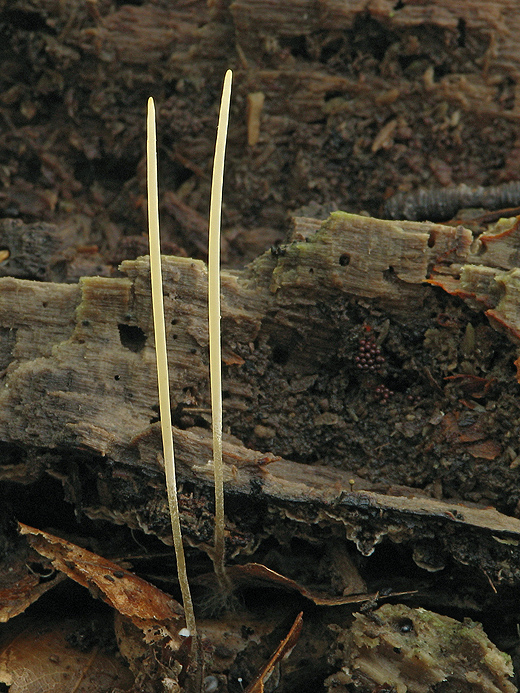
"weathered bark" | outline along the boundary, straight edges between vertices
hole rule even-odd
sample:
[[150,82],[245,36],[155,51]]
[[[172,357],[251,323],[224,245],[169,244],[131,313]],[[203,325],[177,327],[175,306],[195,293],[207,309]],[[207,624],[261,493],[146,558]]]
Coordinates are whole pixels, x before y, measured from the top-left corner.
[[[384,535],[414,544],[417,563],[438,571],[446,553],[515,583],[519,576],[515,560],[502,561],[517,551],[497,548],[490,531],[510,538],[520,532],[520,522],[488,511],[454,507],[453,501],[427,499],[422,491],[402,488],[393,492],[424,497],[391,499],[376,493],[407,482],[419,454],[431,464],[430,479],[438,478],[437,457],[430,444],[445,424],[444,439],[452,445],[452,464],[461,456],[494,459],[493,468],[474,484],[485,498],[495,468],[508,469],[510,457],[487,420],[486,409],[470,427],[457,428],[464,409],[442,388],[411,407],[404,392],[395,394],[391,403],[374,401],[374,382],[388,380],[388,366],[356,376],[357,338],[347,350],[342,332],[318,306],[320,302],[344,305],[346,328],[362,336],[347,309],[360,310],[353,300],[366,303],[380,327],[382,353],[391,326],[403,331],[413,324],[432,323],[428,281],[457,283],[452,275],[471,271],[475,286],[464,285],[466,296],[490,308],[491,291],[483,301],[481,276],[498,276],[504,288],[496,291],[496,305],[489,312],[495,320],[516,281],[516,270],[507,273],[507,251],[490,253],[491,268],[482,264],[488,256],[472,243],[468,229],[427,223],[384,221],[336,213],[324,224],[309,219],[297,222],[291,241],[277,254],[267,253],[243,271],[224,271],[222,305],[225,412],[235,437],[251,432],[248,448],[238,438],[225,440],[226,492],[246,499],[253,490],[271,504],[279,517],[319,526],[330,522],[368,555]],[[157,417],[156,369],[151,317],[148,258],[122,263],[127,279],[85,278],[76,286],[33,282],[8,278],[0,279],[0,321],[10,353],[2,354],[6,367],[0,399],[0,439],[21,448],[86,450],[134,473],[160,477],[160,444]],[[173,415],[180,478],[204,488],[212,485],[210,431],[193,425],[208,411],[206,268],[199,260],[164,258],[165,293]],[[314,444],[326,445],[332,427],[339,442],[362,417],[374,430],[362,471],[347,446],[330,451],[332,470],[276,458],[276,430],[282,431],[286,442],[302,436],[302,422],[280,410],[271,433],[251,403],[266,401],[280,388],[316,411],[328,391],[313,392],[313,383],[338,360],[341,349],[345,363],[337,372],[348,374],[341,407],[315,415]],[[115,477],[111,484],[98,482],[98,500],[83,508],[90,517],[110,519],[168,538],[164,492],[155,483],[130,503],[122,503]],[[403,465],[381,477],[376,427],[385,428],[380,411],[389,408],[390,432],[403,421],[419,419],[424,433],[396,436],[385,447],[399,447]],[[517,226],[509,221],[512,231],[497,236],[496,246],[509,244]],[[511,493],[502,477],[504,497],[497,497],[497,506],[507,509]],[[423,544],[439,521],[444,528],[426,550]],[[431,360],[430,376],[442,383],[442,365]],[[515,332],[516,314],[503,313],[501,322]],[[4,478],[21,478],[22,469],[4,469]],[[512,381],[494,401],[495,408],[516,384]],[[481,534],[477,551],[469,538]],[[259,453],[251,450],[251,440],[259,443]],[[192,541],[202,540],[194,531]]]

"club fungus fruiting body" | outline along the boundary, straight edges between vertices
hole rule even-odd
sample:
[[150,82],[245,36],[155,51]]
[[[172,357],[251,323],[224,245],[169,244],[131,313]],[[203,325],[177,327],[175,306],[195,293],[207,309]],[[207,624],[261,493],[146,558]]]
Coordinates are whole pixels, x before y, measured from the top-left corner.
[[[215,525],[213,563],[220,587],[228,589],[230,585],[225,568],[225,532],[222,445],[222,388],[221,365],[220,296],[220,231],[225,150],[229,117],[232,73],[228,70],[225,76],[218,125],[213,172],[209,223],[208,288],[209,339],[213,442],[213,454],[215,489]],[[191,635],[196,636],[196,626],[192,599],[187,574],[185,557],[182,540],[177,494],[173,439],[170,414],[171,410],[162,281],[158,203],[157,163],[154,101],[151,97],[148,102],[147,131],[147,163],[148,209],[150,245],[150,266],[160,412],[166,482],[179,581],[185,612],[187,629]]]
[[220,298],[220,240],[222,197],[225,152],[230,104],[232,73],[229,69],[225,76],[219,118],[216,142],[212,182],[209,222],[208,283],[209,341],[213,444],[213,454],[215,493],[215,522],[213,563],[220,587],[229,587],[229,582],[225,569],[225,531],[222,448],[222,404]]
[[157,370],[161,427],[166,481],[178,575],[185,613],[187,629],[192,636],[196,636],[196,627],[193,606],[187,573],[180,523],[177,495],[173,440],[171,424],[171,412],[163,297],[158,206],[157,163],[155,122],[155,106],[151,97],[148,102],[147,127],[147,175],[149,232],[150,244],[150,264]]

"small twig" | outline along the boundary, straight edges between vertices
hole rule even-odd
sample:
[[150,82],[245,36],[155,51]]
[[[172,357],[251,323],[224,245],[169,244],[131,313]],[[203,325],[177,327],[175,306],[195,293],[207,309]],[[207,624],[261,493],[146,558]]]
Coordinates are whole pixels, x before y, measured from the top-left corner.
[[398,193],[385,202],[384,214],[386,218],[393,219],[422,220],[438,221],[451,219],[461,208],[480,207],[490,210],[520,205],[520,180],[495,186],[478,186],[472,187],[465,184],[444,188],[421,189],[410,193]]

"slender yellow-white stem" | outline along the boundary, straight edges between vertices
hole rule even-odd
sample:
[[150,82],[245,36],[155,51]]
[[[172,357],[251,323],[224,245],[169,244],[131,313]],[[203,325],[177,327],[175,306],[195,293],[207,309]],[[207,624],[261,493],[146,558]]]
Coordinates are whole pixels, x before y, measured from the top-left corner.
[[214,160],[209,221],[208,285],[210,373],[212,417],[214,478],[215,488],[215,513],[214,554],[213,559],[215,571],[221,585],[226,587],[229,583],[225,569],[225,530],[222,451],[222,387],[221,364],[220,295],[220,239],[222,196],[225,151],[229,116],[232,75],[231,69],[225,74],[218,125]]
[[182,539],[177,495],[173,440],[171,424],[171,410],[163,298],[158,205],[157,164],[156,141],[155,110],[153,99],[151,97],[148,101],[147,126],[147,176],[151,282],[159,398],[159,401],[166,481],[178,575],[185,613],[187,628],[192,636],[196,636],[196,626],[193,606],[187,574],[185,557]]

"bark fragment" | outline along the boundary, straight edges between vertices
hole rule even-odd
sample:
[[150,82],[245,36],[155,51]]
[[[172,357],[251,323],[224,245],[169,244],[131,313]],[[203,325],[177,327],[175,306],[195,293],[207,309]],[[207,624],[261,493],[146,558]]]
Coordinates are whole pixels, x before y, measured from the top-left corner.
[[510,658],[497,650],[484,633],[480,625],[468,619],[463,622],[422,609],[412,609],[403,605],[387,605],[369,614],[356,613],[353,627],[339,634],[338,645],[346,648],[341,671],[328,679],[328,691],[347,691],[346,684],[352,682],[356,691],[377,690],[377,686],[386,687],[399,693],[428,693],[436,689],[448,693],[514,693],[518,690],[510,681],[513,671]]

